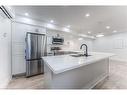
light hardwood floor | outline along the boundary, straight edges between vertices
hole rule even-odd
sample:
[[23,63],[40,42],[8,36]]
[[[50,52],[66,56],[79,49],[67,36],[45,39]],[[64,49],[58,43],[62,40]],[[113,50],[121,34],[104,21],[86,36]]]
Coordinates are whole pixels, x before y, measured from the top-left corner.
[[[109,77],[102,82],[97,85],[94,89],[127,89],[127,63],[124,62],[112,61],[110,63],[110,72]],[[13,78],[13,80],[8,84],[7,89],[43,89],[43,75],[37,75],[39,76],[35,76],[30,78],[21,77]]]
[[19,77],[13,78],[11,82],[8,84],[7,89],[43,89],[43,75],[36,75],[38,76],[29,77],[31,78]]
[[107,79],[102,83],[98,84],[95,88],[96,89],[127,89],[127,62],[112,61],[110,63],[110,71],[108,79]]

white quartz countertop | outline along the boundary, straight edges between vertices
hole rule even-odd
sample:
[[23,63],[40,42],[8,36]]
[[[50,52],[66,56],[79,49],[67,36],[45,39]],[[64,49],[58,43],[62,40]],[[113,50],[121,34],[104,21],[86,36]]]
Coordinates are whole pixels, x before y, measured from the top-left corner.
[[93,52],[88,53],[93,56],[84,57],[86,56],[79,57],[75,57],[69,56],[72,54],[68,55],[65,55],[51,56],[42,57],[45,63],[50,68],[54,74],[57,74],[70,70],[83,66],[90,64],[92,64],[96,62],[97,61],[108,58],[114,55],[115,54],[109,53],[107,53]]

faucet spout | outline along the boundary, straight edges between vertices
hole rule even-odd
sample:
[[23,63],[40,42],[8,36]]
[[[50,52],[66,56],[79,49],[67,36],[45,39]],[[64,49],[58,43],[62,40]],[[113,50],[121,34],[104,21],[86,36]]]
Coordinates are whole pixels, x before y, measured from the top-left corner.
[[86,51],[84,51],[84,55],[87,56],[88,56],[88,46],[86,44],[82,44],[80,48],[81,50],[84,45],[86,47]]

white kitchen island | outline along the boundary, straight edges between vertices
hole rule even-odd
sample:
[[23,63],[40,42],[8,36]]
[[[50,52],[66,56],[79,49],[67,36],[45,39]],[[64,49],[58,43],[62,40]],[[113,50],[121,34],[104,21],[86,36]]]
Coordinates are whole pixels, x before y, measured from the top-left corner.
[[51,56],[43,57],[44,63],[44,88],[49,89],[83,89],[81,88],[88,89],[93,88],[94,86],[103,80],[108,76],[109,72],[109,58],[114,55],[110,53],[105,53],[93,52],[89,54],[93,56],[84,57],[86,56],[78,57],[73,57],[69,55],[65,55]]

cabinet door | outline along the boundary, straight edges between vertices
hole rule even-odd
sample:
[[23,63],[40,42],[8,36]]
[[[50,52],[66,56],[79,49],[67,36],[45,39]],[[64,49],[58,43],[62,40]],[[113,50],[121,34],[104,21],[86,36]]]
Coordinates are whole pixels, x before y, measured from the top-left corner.
[[51,49],[52,41],[52,37],[51,36],[47,36],[47,53],[51,53]]
[[52,37],[51,36],[47,36],[47,45],[51,45],[52,43]]

